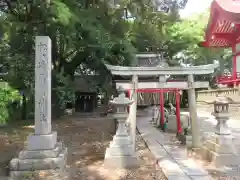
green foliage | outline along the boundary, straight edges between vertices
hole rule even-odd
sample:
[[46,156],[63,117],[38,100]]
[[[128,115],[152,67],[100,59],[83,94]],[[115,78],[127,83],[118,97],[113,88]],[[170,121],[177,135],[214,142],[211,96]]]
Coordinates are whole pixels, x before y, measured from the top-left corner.
[[[189,63],[195,65],[211,63],[216,59],[223,57],[223,59],[229,59],[222,56],[225,52],[218,50],[207,49],[198,46],[198,43],[204,39],[204,29],[207,23],[208,17],[208,12],[191,19],[183,20],[179,18],[178,10],[184,6],[187,1],[183,0],[179,1],[173,0],[165,2],[170,9],[169,13],[159,12],[154,11],[151,5],[142,0],[138,1],[131,1],[125,0],[120,2],[118,7],[112,7],[108,1],[84,0],[85,1],[71,0],[53,0],[43,1],[39,0],[33,1],[21,0],[3,4],[0,8],[2,12],[0,16],[0,31],[2,35],[0,42],[0,60],[8,69],[8,75],[3,78],[14,88],[26,90],[28,98],[33,96],[34,90],[34,65],[35,35],[46,35],[50,37],[52,41],[52,56],[53,72],[52,70],[53,103],[61,109],[65,108],[67,102],[74,102],[74,90],[72,86],[72,82],[76,71],[82,75],[86,81],[91,82],[92,87],[97,87],[109,95],[111,91],[111,76],[104,66],[105,62],[115,65],[130,65],[134,57],[136,52],[164,52],[164,56],[168,61],[170,65],[177,65],[181,59],[184,63]],[[124,10],[127,8],[136,19],[133,21],[129,21],[123,18]],[[88,72],[93,72],[100,76],[89,77]]]
[[57,97],[56,102],[58,105],[60,109],[65,109],[67,103],[74,103],[75,97],[75,93],[73,89],[72,82],[70,78],[70,77],[63,76],[62,74],[56,74],[55,79],[55,83],[57,83],[56,88],[53,89],[54,93],[56,93]]
[[11,58],[7,59],[5,59],[4,65],[6,65],[8,70],[8,75],[4,77],[3,77],[5,81],[9,82],[10,85],[18,89],[29,89],[33,90],[34,84],[34,61],[28,56],[29,58],[21,54],[13,54]]
[[18,108],[18,104],[19,105],[21,100],[21,96],[18,91],[14,89],[9,86],[5,86],[7,87],[0,87],[0,124],[6,124],[14,114]]
[[205,12],[197,16],[194,16],[190,19],[185,19],[176,23],[168,28],[169,39],[168,40],[168,44],[170,56],[176,61],[180,60],[185,63],[195,65],[200,65],[213,63],[214,60],[219,60],[223,58],[227,59],[229,52],[228,50],[223,50],[220,48],[210,48],[200,47],[199,44],[200,42],[204,41],[205,33],[205,28],[208,22],[209,16],[209,12]]
[[29,1],[22,0],[18,1],[12,1],[9,3],[4,3],[0,8],[2,12],[0,20],[0,30],[4,36],[0,41],[0,45],[1,63],[7,67],[9,72],[4,78],[13,87],[26,90],[30,98],[34,92],[34,65],[35,35],[46,35],[50,37],[52,41],[52,55],[53,71],[52,73],[53,79],[56,78],[57,83],[53,83],[54,95],[58,105],[63,108],[67,102],[74,100],[73,90],[69,84],[74,78],[75,71],[81,66],[103,75],[99,78],[93,79],[94,83],[103,86],[102,89],[108,89],[112,87],[108,86],[110,81],[109,74],[104,65],[104,61],[113,64],[122,64],[129,65],[134,56],[135,50],[127,38],[126,33],[128,30],[128,22],[123,19],[120,11],[109,6],[108,2],[100,1],[96,4],[91,1],[63,0],[39,1]]

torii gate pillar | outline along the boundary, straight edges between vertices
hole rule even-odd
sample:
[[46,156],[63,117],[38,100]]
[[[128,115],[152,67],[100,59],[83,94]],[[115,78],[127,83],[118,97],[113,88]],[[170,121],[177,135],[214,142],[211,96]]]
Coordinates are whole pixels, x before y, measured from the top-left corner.
[[189,110],[191,121],[192,139],[192,148],[199,148],[201,146],[200,139],[200,125],[197,114],[196,99],[194,83],[194,79],[193,74],[189,74],[188,77],[188,88],[189,86],[188,93],[188,102]]
[[137,93],[138,81],[138,77],[137,75],[133,75],[132,78],[132,88],[130,92],[132,92],[129,94],[131,94],[133,102],[131,106],[130,107],[129,112],[128,123],[130,123],[130,134],[132,135],[130,135],[133,145],[133,149],[135,152],[136,142],[136,123],[137,107]]

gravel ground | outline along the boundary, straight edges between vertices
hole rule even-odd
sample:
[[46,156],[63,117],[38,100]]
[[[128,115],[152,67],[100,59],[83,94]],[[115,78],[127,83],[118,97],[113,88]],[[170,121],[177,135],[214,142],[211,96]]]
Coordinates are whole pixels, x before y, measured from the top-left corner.
[[[155,180],[153,179],[162,180],[166,180],[166,178],[161,170],[156,165],[156,163],[152,155],[139,134],[137,136],[137,150],[140,161],[140,168],[128,170],[108,170],[103,167],[103,163],[105,150],[109,145],[109,143],[112,139],[113,123],[109,120],[95,118],[86,120],[80,117],[67,117],[52,123],[53,129],[57,131],[59,140],[64,142],[64,144],[69,148],[68,160],[67,164],[69,177],[70,180]],[[9,142],[0,147],[0,159],[3,157],[9,157],[3,161],[7,167],[8,162],[20,151],[29,132],[32,132],[33,125],[26,128],[21,127],[6,131],[4,130],[0,130],[1,140],[3,142]],[[7,174],[5,168],[1,167],[0,168],[0,177]],[[45,179],[43,172],[40,179],[32,177],[27,179],[35,180]],[[12,151],[6,151],[10,148],[8,144],[12,145]],[[61,179],[56,177],[51,179],[56,180]]]
[[165,176],[163,175],[162,171],[155,166],[155,161],[152,154],[150,152],[139,134],[137,136],[137,143],[136,143],[140,161],[140,168],[136,169],[126,170],[108,170],[103,167],[103,162],[105,150],[109,145],[109,143],[112,139],[111,133],[113,127],[110,121],[106,122],[103,120],[94,119],[85,121],[84,120],[72,119],[65,129],[64,135],[60,137],[68,145],[69,149],[69,153],[68,164],[71,168],[70,173],[72,180],[126,180],[152,180],[156,179],[161,180],[166,180]]

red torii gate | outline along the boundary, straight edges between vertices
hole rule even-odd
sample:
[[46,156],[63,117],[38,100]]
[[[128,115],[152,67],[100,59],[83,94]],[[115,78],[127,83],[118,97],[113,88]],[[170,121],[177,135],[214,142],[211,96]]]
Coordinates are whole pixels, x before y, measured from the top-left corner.
[[236,84],[240,83],[240,78],[238,78],[237,73],[237,66],[238,64],[237,57],[240,56],[240,50],[237,51],[236,47],[239,42],[240,44],[240,0],[213,0],[212,4],[211,2],[210,16],[205,36],[205,41],[200,43],[200,46],[209,47],[218,47],[227,48],[231,47],[234,56],[233,57],[233,67],[232,76],[231,78],[227,77],[225,78],[227,79],[222,78],[219,82],[220,83],[231,84]]
[[[163,128],[164,120],[164,93],[167,92],[175,92],[176,96],[176,114],[177,128],[177,132],[178,134],[182,132],[182,130],[180,118],[180,89],[172,88],[154,89],[156,88],[151,89],[147,88],[140,88],[142,89],[137,89],[137,92],[143,92],[156,93],[160,93],[160,109],[161,115],[160,124]],[[130,89],[128,89],[128,95],[130,98]]]

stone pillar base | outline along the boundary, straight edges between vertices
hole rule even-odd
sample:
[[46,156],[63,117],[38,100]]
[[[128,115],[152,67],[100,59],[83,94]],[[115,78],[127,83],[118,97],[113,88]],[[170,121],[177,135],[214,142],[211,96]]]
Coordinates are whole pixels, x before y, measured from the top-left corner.
[[154,125],[158,128],[160,128],[161,124],[160,123],[160,118],[159,117],[155,119],[155,121]]
[[240,164],[240,154],[238,154],[235,152],[235,148],[233,144],[233,137],[229,135],[220,135],[214,134],[214,135],[204,142],[204,144],[201,148],[201,154],[204,159],[209,161],[213,163],[216,167],[231,166],[235,166]]
[[186,135],[185,137],[186,139],[186,143],[185,141],[187,148],[191,148],[192,146],[192,135]]
[[128,168],[135,168],[139,167],[139,163],[138,158],[133,150],[134,149],[132,144],[126,145],[116,145],[115,143],[111,142],[110,145],[110,147],[106,149],[105,157],[104,162],[104,166],[107,168],[117,168],[121,169]]
[[149,122],[149,123],[154,124],[156,124],[156,121],[153,117]]
[[27,150],[45,150],[54,149],[56,145],[57,141],[57,132],[52,132],[52,133],[44,135],[38,135],[32,134],[34,135],[29,135],[27,139]]
[[[19,157],[17,158],[12,159],[9,166],[10,166],[10,176],[11,180],[19,180],[25,176],[43,176],[43,179],[47,179],[51,177],[51,175],[53,180],[54,175],[57,176],[64,178],[62,172],[65,172],[67,157],[67,148],[63,146],[61,142],[57,143],[54,149],[44,150],[24,150],[19,153]],[[43,175],[45,174],[46,176]]]
[[104,167],[108,168],[109,169],[124,169],[133,168],[137,168],[141,165],[139,165],[138,157],[134,156],[112,156],[110,157],[105,157],[104,163]]
[[[187,134],[189,135],[185,135],[186,143],[185,141],[187,148],[192,148],[192,134]],[[201,133],[200,135],[200,140],[203,141],[204,139],[203,135]]]

